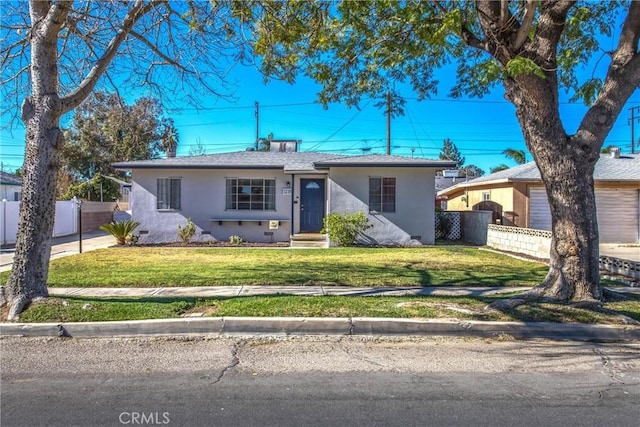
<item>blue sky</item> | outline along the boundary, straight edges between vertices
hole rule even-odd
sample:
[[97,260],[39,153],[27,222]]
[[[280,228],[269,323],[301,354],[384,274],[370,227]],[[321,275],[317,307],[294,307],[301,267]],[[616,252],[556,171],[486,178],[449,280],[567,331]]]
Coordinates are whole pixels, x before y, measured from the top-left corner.
[[[186,106],[182,111],[169,114],[175,121],[180,137],[178,155],[188,155],[190,149],[199,141],[208,153],[243,150],[254,144],[256,128],[254,101],[259,101],[259,122],[260,136],[265,137],[272,132],[275,139],[301,139],[301,151],[324,151],[348,154],[384,153],[386,145],[386,118],[383,111],[373,106],[377,102],[363,99],[360,110],[335,104],[326,109],[314,102],[319,87],[310,80],[300,78],[295,85],[279,82],[263,83],[261,75],[252,68],[240,67],[235,69],[230,77],[237,81],[235,102],[205,97],[200,112]],[[409,88],[399,91],[408,99],[404,116],[393,119],[391,125],[392,154],[431,158],[437,158],[444,139],[451,139],[466,159],[465,165],[474,164],[488,172],[491,167],[504,163],[510,166],[514,165],[500,153],[506,148],[525,149],[521,131],[515,117],[513,106],[504,99],[501,87],[496,88],[491,95],[480,99],[453,99],[447,97],[452,77],[443,69],[438,96],[419,102]],[[22,164],[24,152],[24,129],[18,128],[11,132],[1,131],[0,160],[5,171],[14,170]],[[605,144],[621,146],[624,152],[630,152],[631,134],[629,107],[640,105],[640,92],[636,91],[621,113]],[[568,133],[574,132],[586,109],[583,104],[563,102],[560,110]],[[130,101],[145,94],[127,94]],[[636,141],[640,136],[640,123],[636,123]]]

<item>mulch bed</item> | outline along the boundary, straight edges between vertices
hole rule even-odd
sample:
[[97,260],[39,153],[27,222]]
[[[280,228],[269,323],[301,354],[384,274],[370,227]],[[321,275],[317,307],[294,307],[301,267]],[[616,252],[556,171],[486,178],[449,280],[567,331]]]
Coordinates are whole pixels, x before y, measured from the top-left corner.
[[290,246],[288,242],[275,242],[271,243],[249,242],[244,242],[240,244],[234,244],[224,241],[218,241],[216,242],[191,242],[187,244],[180,242],[157,243],[153,244],[138,244],[134,246],[143,247],[178,247],[189,248],[206,247],[210,248],[225,247],[245,248],[258,247],[262,247],[285,248]]

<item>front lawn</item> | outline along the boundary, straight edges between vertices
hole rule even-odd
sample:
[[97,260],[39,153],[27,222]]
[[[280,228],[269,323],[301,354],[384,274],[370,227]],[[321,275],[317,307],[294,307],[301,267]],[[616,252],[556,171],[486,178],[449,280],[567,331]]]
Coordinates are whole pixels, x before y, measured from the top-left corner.
[[[355,286],[436,286],[440,285],[485,286],[533,286],[544,278],[548,268],[543,264],[525,261],[471,247],[457,246],[413,248],[334,248],[322,250],[292,249],[171,248],[120,247],[98,250],[51,261],[49,273],[49,287],[140,287],[254,285],[332,285]],[[0,280],[6,281],[9,275],[7,272],[0,274]]]

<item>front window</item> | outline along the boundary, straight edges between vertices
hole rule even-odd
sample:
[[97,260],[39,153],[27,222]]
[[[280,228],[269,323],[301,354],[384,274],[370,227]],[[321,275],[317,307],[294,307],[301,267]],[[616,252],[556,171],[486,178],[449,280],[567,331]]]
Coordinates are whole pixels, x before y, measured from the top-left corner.
[[181,178],[158,178],[157,183],[157,210],[179,210],[181,207]]
[[388,177],[369,177],[369,210],[372,212],[395,212],[396,208],[396,178]]
[[276,192],[275,179],[248,179],[228,178],[226,181],[226,210],[275,210],[275,196]]

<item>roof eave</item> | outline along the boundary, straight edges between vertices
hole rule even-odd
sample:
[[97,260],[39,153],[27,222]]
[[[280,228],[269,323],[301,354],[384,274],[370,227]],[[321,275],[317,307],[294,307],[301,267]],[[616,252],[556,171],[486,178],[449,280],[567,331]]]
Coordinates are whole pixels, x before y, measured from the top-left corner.
[[384,167],[407,168],[445,168],[455,166],[455,163],[451,164],[433,163],[400,163],[388,162],[366,163],[337,162],[333,163],[329,162],[318,162],[313,165],[317,168],[326,168],[324,169],[339,167]]
[[237,170],[239,169],[246,170],[250,169],[271,170],[283,170],[285,165],[178,165],[140,165],[114,164],[113,167],[118,170],[148,169],[188,169],[211,170],[226,170],[233,169]]

